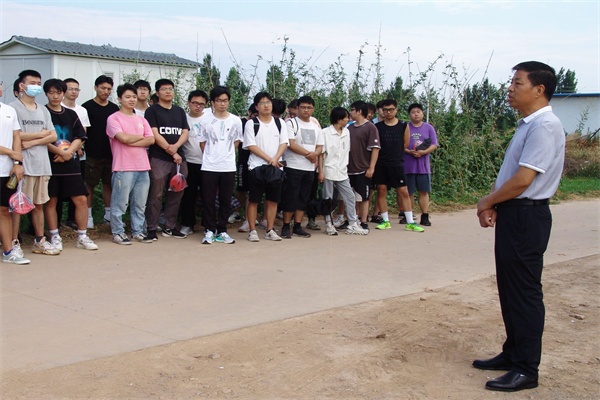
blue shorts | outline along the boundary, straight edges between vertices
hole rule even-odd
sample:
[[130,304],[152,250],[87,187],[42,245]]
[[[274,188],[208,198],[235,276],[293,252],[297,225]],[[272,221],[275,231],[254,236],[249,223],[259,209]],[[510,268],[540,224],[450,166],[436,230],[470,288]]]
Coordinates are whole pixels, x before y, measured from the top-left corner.
[[415,193],[415,191],[424,192],[431,192],[431,174],[406,174],[406,179],[409,196]]

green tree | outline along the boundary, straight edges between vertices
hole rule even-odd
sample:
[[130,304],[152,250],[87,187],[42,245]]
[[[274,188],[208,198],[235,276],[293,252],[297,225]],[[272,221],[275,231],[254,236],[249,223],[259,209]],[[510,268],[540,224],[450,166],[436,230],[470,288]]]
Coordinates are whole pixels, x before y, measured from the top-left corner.
[[206,54],[202,62],[199,67],[197,76],[196,77],[196,85],[197,89],[201,89],[208,93],[216,86],[220,85],[220,71],[213,65],[212,61],[212,57],[210,54]]
[[231,99],[229,109],[229,111],[237,115],[245,116],[248,104],[248,97],[250,92],[250,88],[245,82],[241,75],[240,71],[235,67],[231,67],[224,84],[231,90]]
[[571,71],[570,69],[565,70],[562,66],[557,75],[557,86],[555,92],[558,93],[577,93],[577,84],[578,82],[575,76],[575,71]]

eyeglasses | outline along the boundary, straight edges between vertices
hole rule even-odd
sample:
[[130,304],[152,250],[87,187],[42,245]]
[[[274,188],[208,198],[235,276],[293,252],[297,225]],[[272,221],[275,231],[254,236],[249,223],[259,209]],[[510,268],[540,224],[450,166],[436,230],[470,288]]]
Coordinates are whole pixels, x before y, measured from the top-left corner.
[[191,101],[193,102],[189,102],[193,105],[197,107],[205,107],[206,105],[206,103],[200,103],[195,101]]
[[381,110],[385,113],[390,113],[396,111],[396,108],[384,108]]
[[230,103],[228,102],[231,100],[227,99],[216,99],[212,101],[215,103],[224,104]]
[[305,111],[315,110],[314,109],[314,107],[310,106],[300,106],[299,109]]
[[140,92],[149,92],[151,91],[147,88],[143,87],[141,87],[137,88],[137,91]]
[[258,105],[263,106],[267,106],[272,104],[272,102],[270,101],[262,101],[258,103]]
[[170,87],[164,87],[159,89],[161,90],[159,91],[166,92],[173,92],[174,90],[174,88]]
[[67,88],[67,91],[76,92],[80,92],[80,89],[78,88]]

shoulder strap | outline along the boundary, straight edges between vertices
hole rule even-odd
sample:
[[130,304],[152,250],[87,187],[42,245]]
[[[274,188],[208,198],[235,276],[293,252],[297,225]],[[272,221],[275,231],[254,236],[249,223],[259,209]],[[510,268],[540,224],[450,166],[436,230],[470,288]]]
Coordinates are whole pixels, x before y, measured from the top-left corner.
[[279,118],[273,117],[275,120],[276,125],[280,134],[281,134],[281,132],[282,128],[281,123]]
[[298,136],[297,135],[299,129],[299,125],[297,119],[299,117],[295,117],[290,120],[291,122],[291,124],[294,130],[294,136]]
[[254,124],[254,130],[255,136],[257,135],[260,127],[260,123],[257,117],[253,117],[252,120]]

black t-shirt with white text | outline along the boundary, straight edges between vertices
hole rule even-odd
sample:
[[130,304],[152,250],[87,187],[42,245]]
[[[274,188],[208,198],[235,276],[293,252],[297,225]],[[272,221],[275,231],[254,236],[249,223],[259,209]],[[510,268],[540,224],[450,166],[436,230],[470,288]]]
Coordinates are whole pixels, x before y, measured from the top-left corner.
[[[87,138],[86,133],[76,113],[72,110],[63,107],[59,113],[48,108],[54,125],[57,136],[57,141],[52,144],[56,145],[63,141],[67,141],[69,146],[75,139],[80,139],[84,142]],[[51,162],[52,172],[53,176],[76,175],[81,175],[80,163],[76,153],[69,161],[63,162],[54,162],[55,153],[48,152]]]
[[[151,128],[157,128],[159,134],[170,144],[174,144],[180,139],[183,129],[189,129],[185,112],[180,106],[172,105],[172,109],[168,109],[156,104],[147,109],[145,113],[145,117],[148,121]],[[155,144],[149,147],[149,156],[168,161],[172,161],[173,157],[165,152],[165,150]],[[185,161],[183,146],[178,149],[178,153]]]
[[90,123],[90,127],[88,127],[87,132],[88,139],[85,146],[86,155],[90,157],[112,159],[112,153],[108,136],[106,132],[107,124],[107,118],[115,112],[119,111],[119,107],[115,104],[109,101],[106,106],[102,106],[92,99],[82,104],[82,106],[87,110]]
[[404,163],[403,157],[404,155],[404,134],[408,123],[399,120],[397,124],[393,126],[386,125],[384,121],[378,122],[376,126],[379,132],[381,149],[378,156],[377,165],[392,167],[403,167]]

